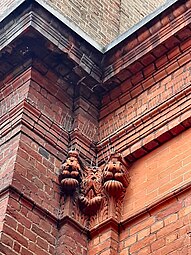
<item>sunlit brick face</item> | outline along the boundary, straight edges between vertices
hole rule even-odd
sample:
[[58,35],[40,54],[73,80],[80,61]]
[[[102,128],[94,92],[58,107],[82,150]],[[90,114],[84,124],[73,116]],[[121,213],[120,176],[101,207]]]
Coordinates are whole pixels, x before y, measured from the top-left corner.
[[63,14],[71,21],[78,26],[92,38],[100,44],[105,45],[113,40],[118,36],[133,26],[141,20],[146,16],[151,13],[165,2],[164,0],[155,0],[157,1],[149,0],[144,1],[136,0],[121,0],[112,0],[108,1],[100,0],[99,1],[95,0],[80,0],[82,1],[74,0],[71,1],[67,0],[48,0],[46,2]]

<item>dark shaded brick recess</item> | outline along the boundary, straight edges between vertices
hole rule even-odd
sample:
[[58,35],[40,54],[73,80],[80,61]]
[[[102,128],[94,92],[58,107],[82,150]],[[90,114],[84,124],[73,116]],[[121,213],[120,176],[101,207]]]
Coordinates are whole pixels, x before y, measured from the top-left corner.
[[[50,254],[79,255],[140,255],[144,254],[163,255],[190,255],[191,211],[190,186],[191,182],[191,160],[190,156],[191,134],[190,128],[191,122],[190,56],[191,42],[191,1],[178,1],[141,27],[129,36],[104,53],[98,50],[78,34],[68,27],[44,7],[35,1],[25,1],[1,21],[0,26],[0,191],[0,254],[13,255],[46,255]],[[104,206],[91,207],[98,210],[97,214],[85,212],[75,196],[63,191],[59,178],[62,161],[66,159],[70,149],[78,151],[82,185],[87,180],[91,184],[106,171],[102,186],[110,174],[112,153],[114,151],[122,155],[120,171],[124,171],[127,180],[118,199],[110,189],[100,191],[98,202],[103,200],[102,194],[111,202]],[[83,172],[86,165],[89,172]],[[92,172],[92,179],[87,175]]]

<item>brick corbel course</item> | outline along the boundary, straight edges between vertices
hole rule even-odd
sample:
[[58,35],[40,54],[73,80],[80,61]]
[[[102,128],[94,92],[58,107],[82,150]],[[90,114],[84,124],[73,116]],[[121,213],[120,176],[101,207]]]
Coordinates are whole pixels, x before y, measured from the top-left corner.
[[[122,153],[126,158],[133,154],[133,157],[138,158],[146,154],[161,144],[169,140],[183,131],[190,127],[190,119],[191,107],[190,96],[188,93],[191,93],[189,84],[187,88],[187,97],[185,97],[185,90],[182,91],[182,97],[178,102],[174,96],[171,100],[166,102],[162,105],[163,111],[160,111],[160,107],[157,109],[155,109],[146,115],[130,124],[120,130],[115,132],[115,135],[106,138],[105,141],[98,143],[98,150],[100,154],[100,159],[104,155],[108,153],[108,145],[111,141],[113,142],[109,145],[114,148],[118,151]],[[158,112],[161,112],[160,117],[158,117]]]

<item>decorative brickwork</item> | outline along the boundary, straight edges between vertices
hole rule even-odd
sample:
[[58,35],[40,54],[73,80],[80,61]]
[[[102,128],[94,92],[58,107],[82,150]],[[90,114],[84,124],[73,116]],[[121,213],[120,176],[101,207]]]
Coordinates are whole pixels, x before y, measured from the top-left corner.
[[87,168],[85,172],[83,173],[83,177],[81,185],[80,190],[79,202],[82,210],[85,214],[90,215],[95,215],[99,209],[101,205],[103,198],[103,194],[102,193],[103,189],[101,185],[101,181],[102,173],[101,169],[95,167],[93,168]]

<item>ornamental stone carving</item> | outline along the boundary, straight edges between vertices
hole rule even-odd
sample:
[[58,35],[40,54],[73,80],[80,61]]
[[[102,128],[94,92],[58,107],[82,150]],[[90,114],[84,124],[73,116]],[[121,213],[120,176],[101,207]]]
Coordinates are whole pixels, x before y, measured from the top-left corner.
[[60,171],[60,182],[65,193],[64,200],[64,215],[70,215],[74,219],[78,220],[78,222],[82,222],[92,228],[108,219],[114,219],[118,222],[120,220],[123,201],[126,189],[130,181],[129,174],[129,166],[119,153],[111,153],[108,163],[101,167],[88,167],[84,165],[80,159],[77,151],[70,151],[66,160],[62,163]]
[[114,197],[119,197],[121,194],[127,187],[129,183],[130,179],[129,177],[128,166],[127,164],[120,154],[116,153],[112,153],[108,162],[105,166],[103,172],[103,186],[107,194]]
[[79,155],[77,151],[69,151],[67,159],[62,163],[60,171],[60,177],[59,175],[60,182],[64,191],[68,193],[73,193],[79,185],[81,180],[81,175],[82,171],[79,160]]

